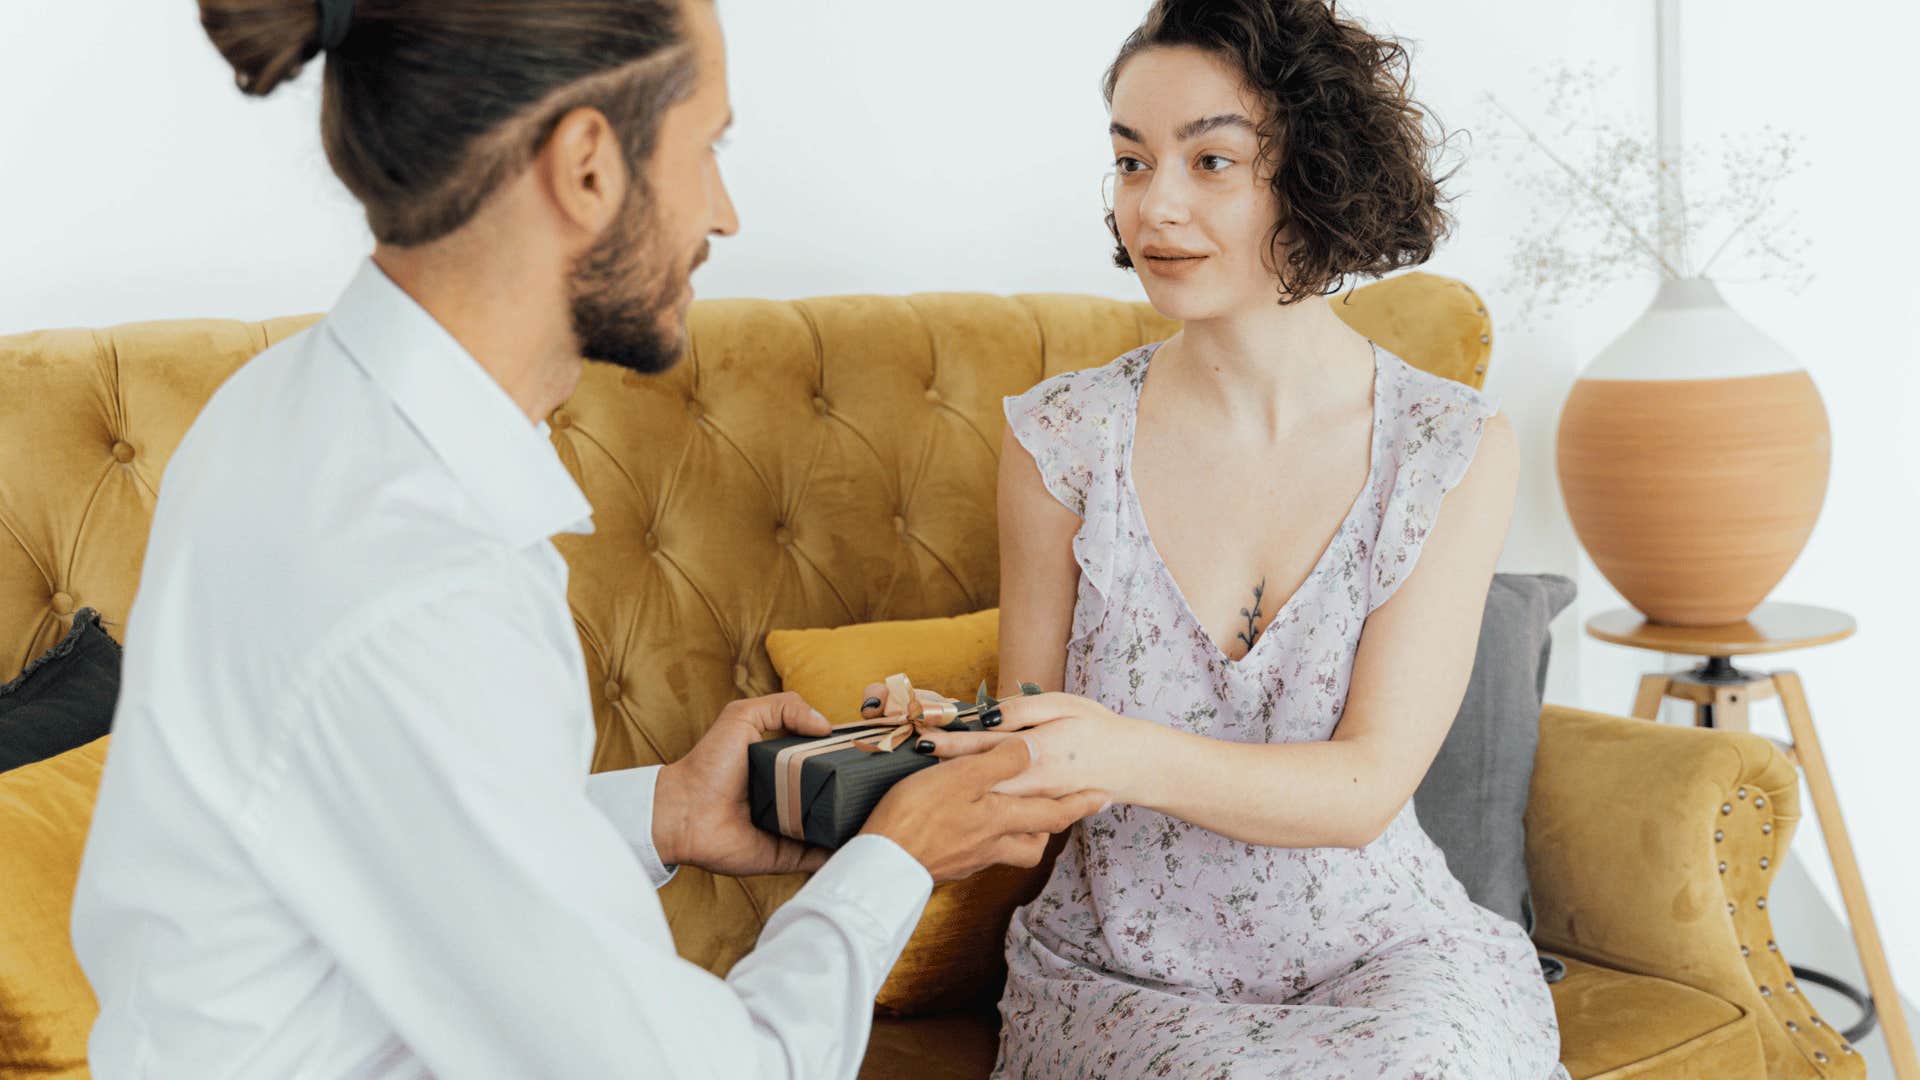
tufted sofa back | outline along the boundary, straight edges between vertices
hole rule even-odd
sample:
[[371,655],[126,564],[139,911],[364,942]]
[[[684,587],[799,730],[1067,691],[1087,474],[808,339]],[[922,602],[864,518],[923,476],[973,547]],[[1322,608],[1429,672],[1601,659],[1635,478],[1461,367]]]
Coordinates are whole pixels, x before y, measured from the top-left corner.
[[[593,504],[596,533],[555,540],[571,567],[570,599],[587,660],[599,734],[596,770],[659,762],[683,755],[726,701],[779,689],[762,642],[770,629],[957,614],[998,603],[995,484],[1002,400],[1057,372],[1099,364],[1177,328],[1143,304],[1064,295],[927,294],[903,297],[849,296],[796,301],[714,300],[693,306],[689,361],[656,378],[589,362],[574,397],[550,418],[554,446]],[[314,322],[305,316],[259,323],[184,321],[0,336],[0,682],[59,639],[81,605],[123,625],[136,589],[157,490],[168,458],[213,390],[252,355]],[[1335,307],[1355,328],[1415,365],[1480,386],[1491,345],[1485,307],[1463,283],[1415,272],[1362,288]],[[750,948],[767,913],[797,887],[796,879],[721,879],[687,869],[663,895],[683,954],[720,972]]]

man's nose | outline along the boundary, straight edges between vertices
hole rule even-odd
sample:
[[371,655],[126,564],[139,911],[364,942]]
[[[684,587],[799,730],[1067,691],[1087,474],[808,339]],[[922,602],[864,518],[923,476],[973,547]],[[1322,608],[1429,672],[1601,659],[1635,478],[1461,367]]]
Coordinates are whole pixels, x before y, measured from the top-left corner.
[[722,173],[716,163],[713,175],[713,223],[711,229],[712,234],[722,236],[733,236],[739,232],[740,222]]

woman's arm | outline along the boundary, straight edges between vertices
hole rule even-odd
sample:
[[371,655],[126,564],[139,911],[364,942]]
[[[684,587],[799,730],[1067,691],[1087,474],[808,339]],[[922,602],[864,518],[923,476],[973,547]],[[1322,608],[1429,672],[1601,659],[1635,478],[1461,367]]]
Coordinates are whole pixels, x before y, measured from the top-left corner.
[[[1509,420],[1498,413],[1488,421],[1473,465],[1445,501],[1415,567],[1394,595],[1368,618],[1358,647],[1345,711],[1330,741],[1273,745],[1237,743],[1184,733],[1146,720],[1117,716],[1084,699],[1053,695],[1006,701],[1004,732],[1022,731],[1039,750],[1037,763],[1006,790],[1103,788],[1119,801],[1149,807],[1239,840],[1273,847],[1364,846],[1379,835],[1412,796],[1446,735],[1471,673],[1486,594],[1511,518],[1517,475],[1517,449]],[[939,733],[933,738],[942,757],[984,748],[1008,734]],[[1003,635],[1011,624],[1003,611]]]
[[1055,692],[1064,686],[1065,654],[1073,617],[1079,574],[1071,544],[1082,520],[1047,491],[1035,461],[1008,426],[1003,435],[997,494],[1000,561],[1000,590],[999,697],[1015,694],[1023,680]]

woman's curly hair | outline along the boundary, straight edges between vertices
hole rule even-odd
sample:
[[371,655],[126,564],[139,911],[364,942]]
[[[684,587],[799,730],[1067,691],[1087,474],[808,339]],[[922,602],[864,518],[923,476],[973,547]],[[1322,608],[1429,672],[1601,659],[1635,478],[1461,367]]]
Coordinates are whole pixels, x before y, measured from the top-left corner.
[[[1268,238],[1268,264],[1277,275],[1281,304],[1340,292],[1349,276],[1373,277],[1427,261],[1452,224],[1432,164],[1446,140],[1426,127],[1427,112],[1410,96],[1407,48],[1340,17],[1327,0],[1156,0],[1142,24],[1127,38],[1105,76],[1103,91],[1109,107],[1121,68],[1138,52],[1155,47],[1192,46],[1222,56],[1241,71],[1246,87],[1267,106],[1259,131],[1262,158],[1280,207],[1279,221]],[[1116,241],[1115,264],[1133,268],[1110,210],[1105,220]],[[1280,243],[1290,225],[1291,243]]]

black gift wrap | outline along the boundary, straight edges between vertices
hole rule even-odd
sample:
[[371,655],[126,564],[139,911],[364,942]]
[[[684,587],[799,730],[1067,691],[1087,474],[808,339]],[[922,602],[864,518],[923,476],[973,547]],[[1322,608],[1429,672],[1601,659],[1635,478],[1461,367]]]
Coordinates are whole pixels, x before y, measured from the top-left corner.
[[[852,746],[810,757],[802,763],[800,781],[801,823],[806,843],[835,850],[861,831],[869,815],[893,785],[913,773],[938,763],[934,756],[917,752],[913,745],[920,740],[917,732],[893,751],[871,752]],[[750,745],[748,764],[749,809],[754,825],[779,835],[775,769],[776,756],[785,748],[819,740],[806,736],[785,736]],[[978,719],[946,725],[946,730],[984,731]],[[882,735],[891,724],[875,726],[874,736]]]

